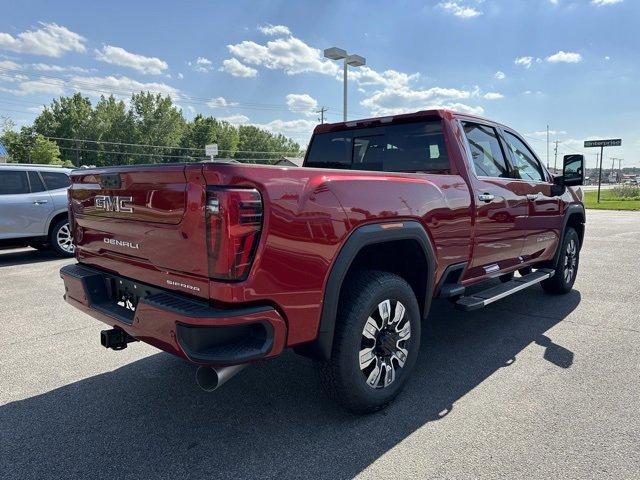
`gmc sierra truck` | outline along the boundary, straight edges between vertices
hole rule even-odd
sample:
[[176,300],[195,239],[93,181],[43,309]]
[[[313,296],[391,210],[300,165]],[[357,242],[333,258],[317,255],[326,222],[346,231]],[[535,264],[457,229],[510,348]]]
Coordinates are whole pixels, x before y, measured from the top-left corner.
[[196,380],[206,391],[215,389],[248,364],[280,355],[286,347],[316,360],[326,393],[352,412],[370,412],[383,408],[399,393],[414,367],[420,345],[421,320],[427,318],[433,297],[448,298],[461,310],[472,311],[538,283],[549,294],[568,293],[576,278],[585,222],[581,189],[572,188],[584,181],[584,159],[581,155],[565,156],[562,175],[552,175],[517,131],[485,119],[442,109],[409,114],[316,126],[302,168],[212,162],[100,168],[72,172],[69,193],[69,212],[78,263],[61,268],[67,302],[112,327],[101,334],[102,345],[117,350],[140,340],[198,365]]

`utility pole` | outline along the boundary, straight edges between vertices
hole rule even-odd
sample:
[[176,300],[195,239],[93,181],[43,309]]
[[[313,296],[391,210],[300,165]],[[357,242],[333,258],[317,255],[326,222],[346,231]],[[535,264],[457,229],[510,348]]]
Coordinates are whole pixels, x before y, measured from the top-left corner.
[[318,119],[322,125],[324,122],[324,115],[327,110],[327,108],[323,107],[321,107],[321,109],[315,112],[320,114],[320,118]]
[[546,151],[547,169],[549,169],[549,126],[547,123],[546,130],[546,141],[547,151]]
[[554,154],[555,155],[554,162],[554,174],[557,173],[557,162],[558,144],[560,143],[559,140],[557,140],[553,143],[555,143]]

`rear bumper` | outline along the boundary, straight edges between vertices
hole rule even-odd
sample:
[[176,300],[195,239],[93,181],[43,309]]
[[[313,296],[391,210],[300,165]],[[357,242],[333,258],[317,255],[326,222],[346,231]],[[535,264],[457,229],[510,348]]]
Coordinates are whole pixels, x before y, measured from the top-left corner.
[[[286,336],[286,325],[280,314],[271,306],[255,306],[233,309],[213,308],[209,303],[197,300],[98,269],[76,264],[63,267],[60,273],[65,285],[65,301],[104,323],[123,330],[137,339],[198,364],[207,365],[231,365],[279,355],[285,346]],[[136,298],[136,307],[127,308],[117,303],[123,292]]]

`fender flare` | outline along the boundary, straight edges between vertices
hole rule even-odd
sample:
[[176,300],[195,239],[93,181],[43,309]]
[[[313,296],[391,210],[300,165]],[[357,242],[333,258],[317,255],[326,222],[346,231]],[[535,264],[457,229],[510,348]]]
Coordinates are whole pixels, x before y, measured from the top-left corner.
[[[552,261],[552,266],[557,265],[558,260],[561,253],[561,248],[563,244],[569,219],[572,215],[578,213],[581,217],[584,224],[586,221],[586,215],[584,206],[579,204],[570,204],[565,211],[563,220],[562,225],[561,234],[557,248]],[[583,239],[584,238],[580,238],[580,247],[582,247]]]
[[324,292],[322,309],[317,338],[313,341],[296,349],[299,353],[316,358],[328,360],[331,355],[340,291],[345,278],[349,269],[360,250],[369,245],[401,240],[415,240],[420,246],[424,254],[428,267],[426,286],[425,302],[422,308],[423,317],[427,316],[432,298],[436,265],[435,250],[425,229],[418,221],[402,221],[397,222],[369,224],[356,228],[349,236],[340,250],[330,270]]

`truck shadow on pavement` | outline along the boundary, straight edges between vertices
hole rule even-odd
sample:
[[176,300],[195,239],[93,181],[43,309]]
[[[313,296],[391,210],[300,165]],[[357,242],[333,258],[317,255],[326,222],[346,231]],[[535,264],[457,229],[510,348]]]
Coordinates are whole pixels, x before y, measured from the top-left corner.
[[0,268],[9,266],[13,266],[36,263],[55,260],[61,260],[62,258],[56,255],[53,251],[47,250],[39,250],[28,248],[30,249],[10,250],[0,250]]
[[3,478],[150,478],[310,478],[329,479],[352,478],[422,426],[456,412],[456,402],[497,371],[513,365],[519,352],[534,343],[545,348],[534,361],[569,369],[573,360],[572,352],[554,342],[546,332],[577,308],[581,298],[578,291],[559,297],[547,295],[538,287],[471,314],[458,311],[447,301],[436,301],[423,331],[421,352],[413,377],[397,401],[382,413],[359,417],[343,412],[322,395],[310,361],[289,353],[273,361],[253,366],[210,395],[199,390],[194,381],[195,368],[165,353],[155,354],[117,369],[0,408]]

